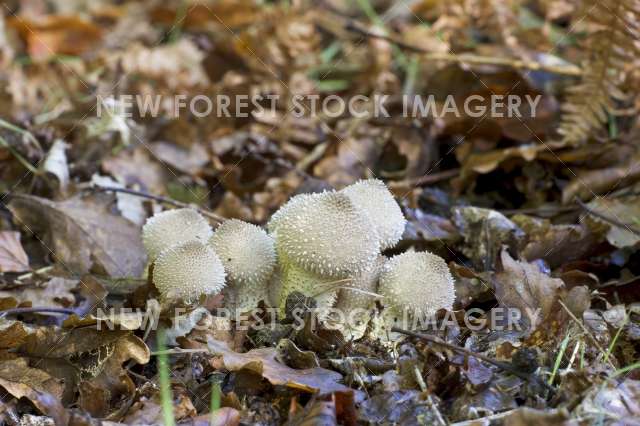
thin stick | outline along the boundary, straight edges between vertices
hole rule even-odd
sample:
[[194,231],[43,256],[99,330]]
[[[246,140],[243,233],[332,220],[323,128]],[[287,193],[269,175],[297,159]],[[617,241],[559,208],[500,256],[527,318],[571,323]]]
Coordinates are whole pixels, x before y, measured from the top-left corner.
[[438,60],[479,65],[490,65],[505,66],[520,69],[527,69],[533,71],[545,71],[557,74],[572,76],[581,76],[583,73],[581,69],[574,65],[565,66],[544,64],[539,62],[530,61],[512,58],[505,58],[482,56],[467,54],[460,54],[438,53],[430,52],[420,47],[409,44],[386,35],[373,33],[361,27],[354,21],[349,21],[343,26],[346,30],[357,33],[366,37],[384,40],[394,44],[403,49],[422,54],[424,58],[431,60]]
[[625,229],[630,232],[637,236],[640,236],[640,231],[632,225],[622,222],[616,219],[603,214],[592,209],[585,204],[580,199],[576,198],[577,204],[587,213],[604,221],[621,228]]
[[34,313],[54,313],[70,315],[77,314],[73,309],[61,308],[39,307],[31,307],[29,308],[13,308],[0,311],[0,317],[6,317],[4,316],[14,315]]
[[226,220],[225,218],[207,210],[192,206],[192,205],[168,198],[130,189],[124,188],[94,185],[89,189],[100,192],[106,192],[123,193],[149,199],[181,208],[194,208],[203,215],[220,223]]
[[408,186],[415,187],[437,183],[441,181],[447,180],[457,176],[461,173],[459,167],[454,169],[447,170],[440,172],[426,175],[415,178],[408,179],[400,181],[389,181],[387,185],[391,188],[402,188]]

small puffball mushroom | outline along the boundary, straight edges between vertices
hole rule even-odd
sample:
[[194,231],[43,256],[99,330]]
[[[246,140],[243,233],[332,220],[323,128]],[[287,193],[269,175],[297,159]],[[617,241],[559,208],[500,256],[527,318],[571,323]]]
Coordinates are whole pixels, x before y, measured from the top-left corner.
[[198,240],[204,243],[211,237],[213,231],[207,220],[194,209],[186,208],[168,210],[154,215],[146,221],[142,231],[143,244],[148,254],[150,262],[154,261],[162,251],[171,246],[192,240]]
[[160,294],[162,301],[168,301],[181,300],[188,303],[196,302],[202,295],[211,295],[219,293],[225,287],[225,273],[223,265],[219,257],[208,244],[196,240],[192,240],[184,243],[178,244],[163,250],[156,260],[153,271],[153,281]]
[[369,218],[361,209],[357,208],[345,194],[332,191],[307,195],[287,205],[281,216],[277,217],[276,246],[279,254],[285,257],[293,264],[304,270],[322,277],[345,278],[366,270],[376,258],[380,250],[379,238]]
[[398,204],[386,185],[381,180],[375,179],[369,179],[367,180],[361,180],[351,185],[344,188],[340,192],[348,196],[354,204],[368,214],[380,238],[382,251],[393,247],[401,240],[406,224],[406,220]]
[[384,266],[379,279],[379,292],[384,298],[382,302],[392,313],[402,316],[405,311],[414,316],[431,316],[441,309],[451,310],[455,299],[454,280],[445,261],[439,256],[426,252],[405,252],[390,259]]
[[224,222],[218,227],[210,240],[211,245],[220,258],[226,271],[229,284],[224,290],[226,306],[242,311],[247,311],[255,308],[260,300],[267,300],[268,286],[276,265],[276,256],[274,240],[263,230],[255,225],[235,219],[231,219]]

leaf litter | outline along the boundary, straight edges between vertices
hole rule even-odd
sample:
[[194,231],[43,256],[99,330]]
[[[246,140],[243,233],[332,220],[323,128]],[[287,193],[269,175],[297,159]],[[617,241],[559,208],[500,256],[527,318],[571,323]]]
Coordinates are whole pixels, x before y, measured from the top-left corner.
[[[168,425],[164,409],[171,406],[174,425],[285,424],[634,425],[640,417],[640,304],[638,161],[638,54],[633,61],[612,59],[601,80],[614,99],[609,110],[584,109],[575,97],[604,52],[633,51],[621,38],[637,35],[638,18],[633,0],[623,1],[625,26],[578,13],[588,1],[417,1],[408,3],[377,1],[270,2],[246,1],[150,2],[26,0],[5,2],[0,13],[0,279],[0,425]],[[290,318],[229,319],[216,313],[226,302],[221,295],[202,300],[167,337],[168,349],[159,346],[157,328],[172,325],[158,301],[141,237],[143,222],[164,209],[194,206],[214,224],[233,217],[262,226],[292,196],[343,187],[363,178],[383,179],[394,194],[408,222],[400,243],[384,255],[424,249],[444,257],[455,281],[456,299],[451,312],[438,312],[437,329],[397,330],[393,340],[377,334],[373,321],[361,339],[353,340],[322,322],[296,330]],[[186,109],[175,115],[178,94],[187,102],[200,95],[314,95],[345,100],[380,92],[392,95],[381,105],[391,116],[359,117],[342,114],[293,115],[289,104],[248,115],[199,115]],[[403,117],[401,95],[434,95],[436,108],[444,108],[448,94],[460,103],[471,96],[515,94],[541,97],[536,117],[473,116]],[[113,94],[149,95],[153,114],[135,104],[133,116],[125,116]],[[561,137],[558,124],[567,112],[583,111],[572,135]],[[609,28],[621,45],[600,48],[590,39]],[[169,402],[163,394],[161,356],[169,360]],[[520,311],[512,330],[500,327],[513,318],[493,315],[501,309]],[[370,315],[376,318],[385,301],[379,300]],[[608,77],[615,75],[625,78],[616,88]],[[259,331],[259,323],[272,321],[273,327]],[[302,306],[313,306],[315,300],[302,297]],[[594,95],[594,105],[609,105]],[[604,0],[613,11],[620,5]]]

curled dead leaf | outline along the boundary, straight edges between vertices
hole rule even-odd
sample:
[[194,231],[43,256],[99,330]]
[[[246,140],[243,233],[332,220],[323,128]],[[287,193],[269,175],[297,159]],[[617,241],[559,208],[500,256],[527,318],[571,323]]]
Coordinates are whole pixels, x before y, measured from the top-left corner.
[[0,272],[23,272],[29,270],[29,259],[20,242],[20,233],[11,231],[0,231]]
[[47,58],[57,54],[72,55],[81,55],[93,50],[102,39],[102,30],[95,24],[75,16],[68,16],[50,15],[43,19],[34,20],[21,16],[15,16],[8,20],[8,25],[16,29],[27,45],[30,56],[37,58]]
[[495,275],[495,284],[496,298],[502,307],[517,309],[520,311],[521,318],[525,320],[525,331],[530,333],[548,319],[557,306],[560,290],[564,288],[564,284],[562,280],[548,276],[542,272],[536,264],[516,261],[504,249],[500,256],[503,270]]
[[347,391],[351,388],[339,383],[342,377],[339,373],[319,367],[297,370],[282,364],[276,360],[278,353],[275,348],[267,348],[255,349],[245,353],[238,353],[231,350],[226,343],[209,338],[208,347],[211,352],[222,357],[225,368],[231,371],[237,371],[246,369],[258,374],[265,378],[273,385],[282,385],[305,392],[325,394],[337,391]]
[[108,211],[108,204],[97,198],[74,198],[60,202],[55,202],[39,197],[23,195],[16,195],[8,206],[20,225],[41,236],[54,259],[79,275],[93,270],[114,277],[140,276],[146,264],[146,259],[140,235],[140,229],[121,216],[117,216]]

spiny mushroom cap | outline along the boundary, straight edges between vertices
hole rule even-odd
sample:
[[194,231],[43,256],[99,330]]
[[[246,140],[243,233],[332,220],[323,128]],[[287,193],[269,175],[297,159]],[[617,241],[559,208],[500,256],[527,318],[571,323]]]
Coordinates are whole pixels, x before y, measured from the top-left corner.
[[299,292],[308,297],[313,297],[316,302],[316,307],[318,310],[318,317],[321,319],[325,317],[327,312],[334,304],[336,297],[338,284],[334,278],[322,277],[307,271],[293,264],[286,259],[281,259],[282,271],[280,292],[279,297],[279,303],[280,313],[284,315],[288,295],[293,292]]
[[275,237],[278,225],[281,223],[283,218],[287,217],[289,211],[295,209],[296,205],[307,202],[311,197],[312,199],[313,194],[303,193],[305,194],[298,194],[291,198],[272,215],[269,221],[266,226],[267,230],[271,234]]
[[356,309],[367,309],[374,304],[375,300],[380,297],[376,297],[379,277],[387,258],[383,256],[379,256],[369,269],[353,277],[353,279],[339,290],[336,305],[336,309],[346,312]]
[[154,261],[162,251],[171,246],[192,240],[198,240],[204,243],[212,236],[212,230],[207,220],[194,209],[186,208],[169,210],[157,214],[147,220],[142,231],[143,244],[149,256],[150,261]]
[[276,231],[276,245],[278,252],[295,265],[309,272],[322,276],[337,278],[344,278],[361,272],[367,269],[375,259],[380,250],[379,238],[368,217],[363,211],[355,206],[346,195],[333,191],[308,195],[288,206],[283,216],[277,219],[278,223]]
[[221,260],[209,245],[196,240],[192,240],[165,249],[156,259],[153,271],[153,281],[163,300],[182,300],[186,302],[193,302],[198,300],[201,295],[218,294],[225,287],[225,272]]
[[340,191],[349,197],[352,202],[368,214],[380,238],[382,251],[394,246],[400,241],[406,225],[406,220],[398,204],[387,187],[382,181],[376,179],[360,180],[352,185],[346,187]]
[[262,287],[266,288],[276,266],[276,254],[274,240],[263,230],[255,225],[235,219],[231,219],[224,222],[218,227],[209,241],[220,258],[230,281],[230,285],[253,287]]
[[379,292],[384,298],[381,302],[397,313],[406,310],[413,315],[433,315],[440,309],[446,309],[451,310],[455,297],[454,280],[445,261],[438,256],[427,252],[407,252],[391,258],[384,266],[379,279]]

